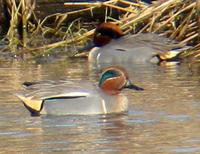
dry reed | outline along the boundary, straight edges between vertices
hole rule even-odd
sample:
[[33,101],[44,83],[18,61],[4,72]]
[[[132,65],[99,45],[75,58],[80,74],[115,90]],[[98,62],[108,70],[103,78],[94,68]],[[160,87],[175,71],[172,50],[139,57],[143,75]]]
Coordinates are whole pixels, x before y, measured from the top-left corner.
[[[170,0],[160,3],[158,2],[152,5],[148,5],[140,1],[136,3],[125,0],[110,0],[105,2],[87,3],[68,3],[62,4],[68,7],[84,6],[84,8],[79,10],[70,12],[53,14],[47,17],[42,21],[35,18],[37,22],[37,26],[33,25],[28,21],[26,8],[24,0],[21,0],[19,6],[13,5],[14,10],[11,16],[11,25],[9,31],[7,35],[10,43],[10,47],[16,48],[16,44],[20,44],[26,49],[18,54],[30,54],[35,55],[54,52],[55,51],[51,49],[58,48],[68,46],[78,46],[86,44],[91,38],[94,32],[94,29],[89,30],[84,28],[82,23],[80,20],[76,20],[69,25],[68,28],[64,27],[63,26],[69,16],[73,16],[74,14],[85,13],[91,12],[90,13],[92,17],[94,10],[102,7],[106,8],[110,8],[118,10],[122,14],[120,19],[115,19],[111,17],[106,13],[105,21],[111,20],[120,26],[125,33],[144,33],[148,32],[159,33],[160,35],[164,35],[174,40],[177,40],[182,46],[187,45],[192,45],[193,47],[179,55],[182,58],[187,58],[193,56],[196,60],[200,59],[200,44],[199,40],[200,28],[199,29],[200,21],[200,2],[192,0]],[[49,33],[59,36],[59,41],[55,42],[42,43],[42,46],[37,46],[29,45],[37,34],[42,32],[42,37]],[[21,42],[16,42],[18,36],[14,33],[16,26],[19,17],[22,18],[23,28],[23,38]],[[55,19],[56,26],[53,28],[46,26],[46,22],[51,18]],[[30,26],[32,29],[30,34],[26,34],[26,26]],[[22,14],[19,10],[19,8],[22,8]],[[124,5],[122,7],[119,3]]]

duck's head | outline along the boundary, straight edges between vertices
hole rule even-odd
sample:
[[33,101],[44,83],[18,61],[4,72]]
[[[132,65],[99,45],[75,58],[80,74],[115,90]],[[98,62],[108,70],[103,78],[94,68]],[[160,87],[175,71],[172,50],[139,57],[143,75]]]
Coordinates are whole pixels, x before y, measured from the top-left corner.
[[124,35],[122,31],[118,25],[108,22],[104,23],[99,24],[95,30],[94,35],[93,42],[96,47],[100,47],[105,45],[109,43],[112,39],[117,39],[123,36]]
[[105,92],[110,95],[112,95],[119,94],[122,89],[127,88],[139,91],[144,90],[144,89],[133,84],[129,79],[128,73],[127,72],[124,68],[117,66],[113,66],[105,68],[101,75],[99,83],[99,87]]
[[107,44],[113,39],[117,39],[123,36],[125,36],[124,35],[122,31],[118,25],[114,24],[115,23],[105,22],[107,23],[102,23],[97,26],[94,32],[93,41],[91,42],[86,46],[80,49],[79,48],[79,53],[75,56],[80,57],[87,57],[88,55],[84,53],[86,51],[91,53],[95,53],[98,48],[103,46]]

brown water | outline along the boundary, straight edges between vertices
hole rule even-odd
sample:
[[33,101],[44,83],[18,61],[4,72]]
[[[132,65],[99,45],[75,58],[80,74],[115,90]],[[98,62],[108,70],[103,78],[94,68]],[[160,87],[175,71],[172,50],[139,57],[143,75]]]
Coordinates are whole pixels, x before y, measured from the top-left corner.
[[185,65],[171,68],[164,68],[154,65],[146,64],[130,65],[128,70],[131,78],[137,84],[145,88],[145,92],[135,92],[127,90],[123,92],[128,96],[130,101],[129,108],[129,112],[125,114],[113,115],[75,116],[47,116],[31,117],[29,113],[18,99],[14,95],[20,88],[21,83],[25,81],[36,80],[55,80],[62,79],[66,77],[82,79],[97,83],[98,77],[97,73],[98,69],[89,67],[86,61],[82,60],[77,61],[61,61],[48,64],[34,64],[19,62],[3,62],[0,66],[0,154],[9,153],[40,154],[53,153],[113,153],[156,154],[200,154],[200,78],[197,70],[190,71]]

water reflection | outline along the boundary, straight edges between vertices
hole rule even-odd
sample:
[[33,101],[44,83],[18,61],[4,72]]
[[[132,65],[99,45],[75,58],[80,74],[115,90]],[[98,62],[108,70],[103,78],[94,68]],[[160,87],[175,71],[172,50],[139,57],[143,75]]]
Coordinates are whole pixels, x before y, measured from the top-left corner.
[[179,154],[180,153],[200,153],[200,129],[199,125],[200,121],[200,98],[199,73],[195,69],[189,70],[187,65],[165,68],[154,65],[141,64],[127,65],[131,80],[132,79],[141,86],[145,88],[144,92],[123,91],[130,98],[129,112],[125,114],[109,115],[79,116],[49,116],[31,117],[22,104],[13,94],[21,88],[21,83],[25,81],[42,80],[54,80],[70,78],[85,80],[89,80],[92,82],[97,83],[100,68],[91,68],[87,62],[83,60],[77,62],[76,60],[66,61],[66,60],[48,64],[43,64],[12,62],[7,62],[1,63],[0,70],[0,137],[0,149],[1,153],[100,153],[158,153],[162,154],[171,153]]

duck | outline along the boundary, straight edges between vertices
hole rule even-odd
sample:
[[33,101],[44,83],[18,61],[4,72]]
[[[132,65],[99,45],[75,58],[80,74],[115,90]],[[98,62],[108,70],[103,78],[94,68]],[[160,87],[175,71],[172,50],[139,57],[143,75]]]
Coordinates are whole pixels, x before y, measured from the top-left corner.
[[106,63],[110,63],[114,62],[115,64],[135,62],[138,63],[144,62],[148,62],[159,63],[165,61],[165,62],[178,61],[180,60],[178,55],[182,52],[182,48],[184,45],[171,40],[163,36],[159,36],[158,34],[153,33],[149,33],[131,34],[125,35],[118,25],[111,22],[106,22],[98,25],[94,31],[93,42],[84,48],[85,51],[89,50],[88,59],[89,62],[99,64]]
[[143,88],[135,85],[130,81],[127,71],[123,67],[119,66],[110,66],[103,69],[100,77],[98,86],[93,83],[89,82],[76,81],[70,80],[49,81],[33,82],[24,82],[23,86],[25,87],[23,92],[17,93],[16,95],[23,103],[26,108],[30,112],[32,116],[45,115],[84,115],[101,114],[122,113],[128,111],[128,99],[121,91],[126,88],[138,91],[144,90]]

